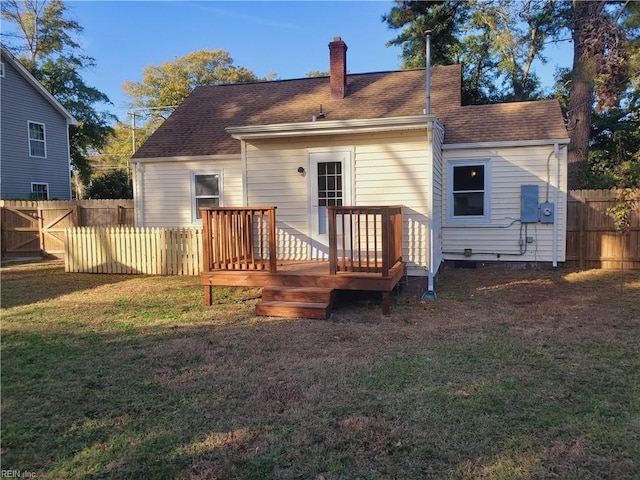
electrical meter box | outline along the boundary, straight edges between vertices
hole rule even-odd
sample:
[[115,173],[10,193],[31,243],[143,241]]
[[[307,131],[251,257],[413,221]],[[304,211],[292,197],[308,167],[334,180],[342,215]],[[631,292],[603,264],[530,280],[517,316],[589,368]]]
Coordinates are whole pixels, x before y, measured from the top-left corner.
[[523,223],[538,223],[538,185],[521,185],[521,212],[520,221]]
[[550,202],[545,202],[540,204],[540,223],[554,223],[554,204]]

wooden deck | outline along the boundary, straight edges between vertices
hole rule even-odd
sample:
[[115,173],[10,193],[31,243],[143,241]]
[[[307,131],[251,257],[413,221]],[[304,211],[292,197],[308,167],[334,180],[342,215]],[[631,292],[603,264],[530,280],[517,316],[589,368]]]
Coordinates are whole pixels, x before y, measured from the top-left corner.
[[[263,287],[263,300],[256,308],[257,314],[266,315],[311,318],[327,318],[332,306],[335,290],[382,291],[382,312],[389,314],[391,293],[405,274],[406,263],[402,261],[401,206],[389,207],[329,207],[329,259],[325,261],[288,261],[276,260],[275,223],[275,207],[212,208],[202,209],[205,268],[201,275],[205,304],[212,305],[214,286],[242,286]],[[337,231],[350,233],[339,235]]]
[[218,271],[206,272],[201,275],[201,281],[205,289],[205,304],[212,305],[212,288],[216,286],[288,287],[329,288],[333,290],[347,290],[380,291],[383,298],[382,309],[385,314],[389,313],[391,292],[404,276],[406,266],[405,262],[397,262],[391,269],[388,276],[384,276],[380,273],[352,272],[340,272],[336,274],[330,274],[329,261],[278,261],[276,272],[260,271]]

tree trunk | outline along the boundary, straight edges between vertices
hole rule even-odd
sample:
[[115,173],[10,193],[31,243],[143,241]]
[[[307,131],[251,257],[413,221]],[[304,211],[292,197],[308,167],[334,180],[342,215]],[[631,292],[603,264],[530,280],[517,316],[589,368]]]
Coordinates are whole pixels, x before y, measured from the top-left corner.
[[596,68],[594,60],[585,47],[589,44],[590,37],[593,33],[593,24],[599,13],[599,3],[581,0],[573,0],[573,25],[572,34],[574,46],[574,55],[571,90],[569,97],[568,122],[568,132],[570,139],[568,151],[568,189],[579,189],[587,166],[590,132],[592,118],[594,97],[594,82],[596,74]]

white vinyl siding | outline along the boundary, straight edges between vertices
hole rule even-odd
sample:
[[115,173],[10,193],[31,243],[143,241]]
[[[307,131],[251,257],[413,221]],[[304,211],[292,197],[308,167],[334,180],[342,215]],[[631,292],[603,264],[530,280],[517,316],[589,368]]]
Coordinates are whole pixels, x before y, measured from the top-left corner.
[[30,157],[46,158],[46,140],[45,125],[42,123],[30,121],[28,123],[29,153]]
[[[279,141],[257,141],[246,145],[247,193],[247,205],[276,205],[278,252],[280,259],[306,259],[308,248],[308,200],[307,157],[310,150],[322,148],[333,149],[352,149],[353,155],[352,188],[353,204],[357,206],[403,205],[403,257],[415,274],[424,274],[428,263],[428,208],[430,196],[427,191],[431,154],[428,148],[427,129],[408,132],[394,132],[365,135],[338,136],[326,139],[316,138],[287,139],[286,143]],[[305,175],[298,173],[298,167],[305,167]]]
[[218,173],[221,177],[221,205],[230,206],[243,206],[242,190],[243,192],[240,159],[214,159],[181,161],[141,162],[133,165],[136,187],[136,198],[137,222],[138,226],[157,227],[167,226],[172,227],[186,227],[200,224],[200,221],[194,221],[194,174]]
[[[282,259],[307,259],[307,254],[308,215],[307,176],[308,172],[307,151],[302,144],[298,149],[272,142],[264,142],[258,151],[253,145],[247,145],[247,206],[276,206],[278,257]],[[306,170],[303,175],[297,172],[300,166]]]
[[[442,170],[446,176],[450,175],[449,163],[490,161],[490,175],[489,220],[481,223],[456,219],[452,219],[451,206],[447,200],[448,194],[443,194],[444,206],[442,215],[443,225],[443,255],[446,260],[461,259],[479,261],[553,261],[553,224],[528,223],[520,232],[520,197],[521,185],[539,185],[539,202],[554,201],[556,163],[553,145],[537,147],[500,148],[464,150],[448,149],[443,152],[447,167]],[[556,206],[558,222],[558,261],[565,261],[566,187],[566,148],[561,148],[560,153],[561,172],[559,181],[560,187],[559,202]],[[526,245],[526,253],[521,255],[520,237],[534,237],[534,242]],[[472,249],[472,257],[464,257],[464,249]],[[451,185],[447,177],[444,184]]]

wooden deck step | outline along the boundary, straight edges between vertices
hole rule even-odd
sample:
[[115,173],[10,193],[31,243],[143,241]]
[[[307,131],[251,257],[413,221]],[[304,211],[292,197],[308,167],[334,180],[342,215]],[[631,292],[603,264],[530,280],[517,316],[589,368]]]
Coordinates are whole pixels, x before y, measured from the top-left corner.
[[272,286],[263,288],[262,295],[262,299],[256,306],[256,314],[259,315],[298,318],[328,319],[333,305],[334,295],[333,296],[334,289],[329,288],[311,287],[299,287]]
[[315,287],[296,287],[275,286],[263,288],[262,295],[262,301],[269,301],[304,302],[309,303],[332,303],[333,299],[333,289],[329,288]]
[[296,318],[325,319],[329,318],[331,308],[331,304],[326,302],[321,303],[311,302],[272,301],[261,301],[256,304],[255,310],[257,315]]

